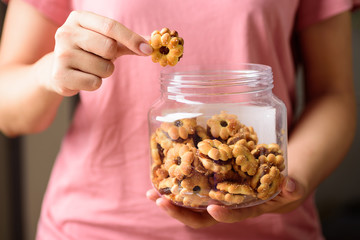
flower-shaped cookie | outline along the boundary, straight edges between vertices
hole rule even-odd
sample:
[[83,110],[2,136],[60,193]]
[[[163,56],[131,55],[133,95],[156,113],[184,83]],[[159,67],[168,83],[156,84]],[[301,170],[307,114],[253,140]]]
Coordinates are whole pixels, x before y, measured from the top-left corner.
[[258,162],[246,146],[242,145],[239,140],[233,147],[232,153],[235,158],[236,158],[235,163],[240,166],[241,166],[241,171],[245,172],[249,175],[253,175],[256,173],[258,166]]
[[237,143],[237,142],[241,140],[245,140],[251,148],[250,147],[251,151],[257,143],[258,142],[258,138],[256,133],[253,128],[254,127],[248,127],[244,125],[239,130],[233,137],[231,137],[227,140],[227,144],[229,145],[233,145]]
[[206,139],[198,143],[199,154],[199,158],[205,168],[214,172],[225,173],[232,168],[232,150],[228,145],[224,144],[217,140]]
[[167,170],[163,168],[163,165],[152,164],[151,169],[151,178],[152,182],[157,189],[159,184],[162,180],[163,180],[169,177],[169,174]]
[[196,123],[196,119],[190,118],[192,119],[183,119],[177,120],[173,122],[164,122],[161,124],[161,128],[169,137],[172,141],[182,142],[187,139],[188,139],[189,135],[193,135],[195,132]]
[[232,158],[232,152],[231,148],[227,145],[222,143],[216,139],[212,140],[210,139],[206,139],[198,143],[198,148],[201,153],[208,156],[209,157],[214,160],[219,160],[226,161],[231,158]]
[[159,62],[162,67],[168,66],[166,65],[174,66],[178,63],[179,59],[183,56],[183,50],[184,40],[180,37],[176,31],[170,31],[168,28],[164,28],[160,31],[155,31],[151,34],[151,38],[149,42],[153,48],[152,59],[153,62]]
[[257,197],[263,200],[265,200],[269,198],[275,194],[280,188],[283,179],[283,175],[280,172],[278,168],[274,167],[274,166],[270,168],[263,164],[259,169],[256,177],[254,177],[252,185],[253,185],[254,187],[256,182],[257,189],[256,189],[258,193]]
[[169,177],[167,178],[162,180],[159,184],[159,185],[158,189],[160,194],[165,195],[174,194],[178,194],[180,191],[180,182],[175,178]]
[[217,184],[216,189],[218,190],[214,190],[214,189],[209,192],[209,196],[213,199],[220,201],[224,201],[231,204],[238,204],[243,202],[245,198],[245,196],[250,196],[255,197],[256,195],[254,191],[249,185],[236,183],[232,182],[222,182]]
[[164,150],[158,142],[157,144],[156,137],[157,137],[156,134],[153,134],[151,137],[150,145],[151,151],[151,155],[153,160],[155,164],[160,165],[163,163],[164,157]]
[[241,126],[240,122],[237,120],[237,116],[236,115],[228,114],[222,110],[221,114],[212,116],[212,118],[207,121],[207,126],[210,133],[214,138],[221,138],[222,140],[226,140],[230,137],[234,136],[237,133]]
[[207,177],[201,174],[197,173],[195,173],[195,174],[188,178],[184,179],[181,183],[182,190],[181,190],[179,195],[178,200],[182,199],[183,204],[186,206],[194,207],[198,207],[202,205],[206,205],[208,200],[208,195],[210,190],[210,186]]
[[282,172],[285,168],[285,160],[282,152],[279,145],[274,143],[270,144],[261,144],[257,145],[255,149],[250,152],[259,160],[260,164],[266,163],[270,166],[276,166]]
[[238,195],[225,192],[217,190],[212,189],[209,193],[209,197],[215,200],[217,200],[221,202],[226,205],[239,204],[243,202],[245,198],[244,195]]
[[192,171],[192,162],[194,161],[195,155],[195,148],[188,144],[187,145],[183,144],[178,144],[169,150],[164,164],[165,169],[169,172],[170,176],[178,179],[181,180],[186,176],[190,175]]

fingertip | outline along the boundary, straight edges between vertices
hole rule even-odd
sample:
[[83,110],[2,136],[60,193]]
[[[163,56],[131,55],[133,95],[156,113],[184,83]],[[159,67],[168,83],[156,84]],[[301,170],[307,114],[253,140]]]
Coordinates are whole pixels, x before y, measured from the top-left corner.
[[146,193],[146,197],[151,200],[151,196],[152,196],[151,190],[148,190]]
[[216,220],[220,222],[224,221],[224,210],[226,210],[225,208],[217,205],[209,205],[207,208],[208,213]]
[[93,91],[94,91],[100,88],[102,84],[102,78],[97,76],[94,76],[93,82],[89,84],[93,84],[88,87],[90,88],[86,90]]
[[159,199],[155,199],[157,200],[155,201],[157,206],[161,207],[162,203],[162,198],[157,198]]
[[146,196],[149,200],[156,201],[157,198],[158,200],[159,196],[158,194],[155,190],[151,189],[146,192]]
[[161,208],[165,210],[168,210],[169,208],[167,200],[166,200],[161,197],[157,199],[156,200],[156,205]]
[[156,198],[156,205],[160,207],[162,207],[166,205],[166,200],[161,197],[160,196],[157,200]]
[[305,188],[297,181],[295,179],[288,176],[287,176],[284,181],[282,188],[282,195],[289,199],[293,199],[294,200],[302,198],[305,194]]
[[147,43],[143,43],[145,42],[141,43],[139,46],[139,49],[142,53],[146,55],[150,55],[153,51],[153,48]]
[[290,193],[292,193],[296,191],[296,182],[292,179],[290,177],[286,177],[284,186],[284,190]]

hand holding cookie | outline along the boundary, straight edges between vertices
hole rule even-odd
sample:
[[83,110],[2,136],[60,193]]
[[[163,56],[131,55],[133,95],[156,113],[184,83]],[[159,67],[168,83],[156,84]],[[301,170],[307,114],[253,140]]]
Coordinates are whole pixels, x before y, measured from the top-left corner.
[[89,12],[81,11],[73,11],[68,17],[66,21],[57,31],[55,35],[55,47],[53,57],[52,74],[51,78],[47,78],[41,84],[47,89],[63,96],[71,96],[76,94],[81,90],[92,91],[98,89],[102,83],[102,79],[111,76],[114,70],[113,60],[122,55],[134,54],[142,56],[151,55],[152,49],[145,39],[115,20]]

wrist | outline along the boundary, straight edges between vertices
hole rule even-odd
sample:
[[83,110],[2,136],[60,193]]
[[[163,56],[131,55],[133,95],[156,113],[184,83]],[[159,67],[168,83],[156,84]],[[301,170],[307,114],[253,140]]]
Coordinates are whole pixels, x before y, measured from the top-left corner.
[[51,83],[53,64],[53,52],[52,52],[45,55],[40,59],[33,65],[35,73],[35,77],[34,79],[35,83],[42,92],[48,95],[52,95],[55,98],[62,98],[62,96],[56,92],[54,88],[52,87]]

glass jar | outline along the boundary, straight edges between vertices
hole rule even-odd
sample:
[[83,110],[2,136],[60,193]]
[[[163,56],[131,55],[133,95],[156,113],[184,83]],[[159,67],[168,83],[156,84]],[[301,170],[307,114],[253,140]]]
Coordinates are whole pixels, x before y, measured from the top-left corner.
[[222,205],[234,208],[253,206],[269,200],[276,196],[280,191],[281,184],[287,173],[287,117],[285,104],[272,94],[273,80],[271,67],[257,64],[241,64],[214,67],[200,66],[169,68],[161,72],[160,78],[161,90],[161,97],[152,106],[148,114],[150,138],[151,164],[150,175],[153,186],[159,194],[169,199],[176,205],[196,209],[203,209],[212,204]]

